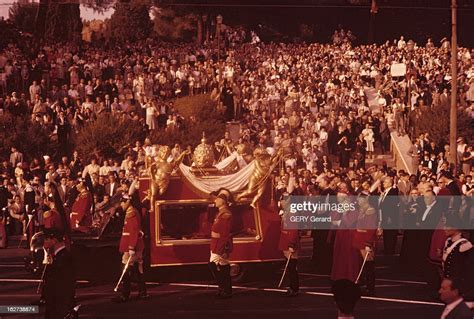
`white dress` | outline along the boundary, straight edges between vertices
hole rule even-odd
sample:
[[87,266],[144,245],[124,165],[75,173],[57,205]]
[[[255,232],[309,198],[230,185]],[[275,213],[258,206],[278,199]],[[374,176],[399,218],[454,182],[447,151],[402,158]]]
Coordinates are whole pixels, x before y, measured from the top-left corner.
[[155,113],[156,115],[156,110],[154,106],[150,105],[146,108],[146,124],[150,130],[155,130],[157,127]]
[[367,145],[366,146],[366,151],[369,152],[373,152],[374,150],[374,133],[372,129],[371,128],[367,128],[362,131],[362,133],[363,135]]

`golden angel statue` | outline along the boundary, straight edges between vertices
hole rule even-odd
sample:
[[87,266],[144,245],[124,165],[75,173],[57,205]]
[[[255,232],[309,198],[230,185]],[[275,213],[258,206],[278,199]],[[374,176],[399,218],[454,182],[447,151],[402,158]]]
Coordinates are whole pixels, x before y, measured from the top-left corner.
[[270,175],[272,171],[275,166],[279,161],[283,154],[283,150],[281,147],[276,154],[272,156],[266,152],[267,151],[261,148],[255,149],[253,154],[255,159],[255,166],[247,187],[247,189],[236,197],[237,201],[241,201],[243,199],[253,197],[250,205],[254,208],[256,207],[256,204],[263,194],[265,189],[265,181]]
[[158,151],[157,155],[154,160],[149,167],[149,175],[151,179],[151,183],[150,187],[151,191],[151,196],[150,200],[152,209],[154,209],[154,201],[158,195],[163,195],[166,191],[168,187],[170,179],[171,174],[175,169],[181,162],[186,155],[190,154],[189,150],[184,151],[175,159],[169,162],[168,159],[171,153],[171,148],[168,146],[161,146]]

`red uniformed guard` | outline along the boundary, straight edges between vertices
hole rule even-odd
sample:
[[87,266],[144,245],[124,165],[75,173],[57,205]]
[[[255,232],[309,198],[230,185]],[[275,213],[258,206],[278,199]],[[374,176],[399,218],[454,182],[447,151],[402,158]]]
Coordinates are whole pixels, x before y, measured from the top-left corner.
[[54,229],[58,230],[64,234],[65,234],[65,238],[63,239],[67,249],[70,250],[70,238],[69,234],[70,230],[65,228],[68,228],[67,220],[63,220],[55,202],[53,193],[50,193],[46,199],[45,203],[50,209],[44,212],[43,215],[44,225],[44,229]]
[[[296,229],[284,229],[283,218],[282,219],[280,237],[278,246],[279,250],[283,251],[285,258],[289,259],[287,269],[290,282],[289,287],[287,291],[287,295],[291,297],[297,296],[299,292],[299,279],[297,269],[298,252],[300,248],[300,240],[299,231]],[[280,206],[281,208],[285,207],[284,199],[280,199]],[[280,216],[284,216],[284,211],[283,208],[280,212]]]
[[368,195],[363,194],[358,195],[359,213],[356,227],[356,231],[354,234],[353,247],[360,251],[362,260],[366,258],[364,269],[366,277],[366,285],[368,294],[372,296],[375,295],[375,270],[374,253],[376,238],[378,222],[376,211],[370,204]]
[[138,282],[138,286],[139,290],[138,297],[143,298],[147,297],[146,285],[143,274],[143,253],[144,249],[143,234],[141,230],[141,217],[139,212],[131,204],[131,199],[128,195],[124,195],[121,201],[121,207],[125,212],[125,218],[122,235],[119,246],[119,251],[123,254],[122,263],[126,268],[121,293],[112,300],[115,302],[124,302],[129,299],[131,288],[131,283],[132,271],[136,275]]
[[64,227],[60,216],[58,210],[57,212],[53,199],[49,197],[53,195],[51,195],[47,197],[46,204],[51,209],[43,213],[44,223],[44,228],[49,229],[53,228],[63,232],[65,231],[65,227]]
[[70,220],[71,229],[72,231],[76,230],[84,232],[87,232],[89,228],[92,224],[92,216],[91,212],[92,202],[93,198],[91,194],[86,188],[82,180],[76,187],[79,192],[78,196],[73,204],[71,209]]
[[[331,274],[331,280],[347,279],[355,282],[361,267],[362,263],[359,250],[353,247],[353,243],[358,214],[357,210],[350,209],[342,213],[335,211],[331,214],[331,219],[333,226],[337,227],[335,234],[333,253],[333,260]],[[337,195],[337,200],[339,205],[350,205],[351,201],[347,193],[343,192],[339,192]]]
[[232,195],[230,191],[222,188],[215,192],[211,193],[212,198],[214,198],[214,203],[218,209],[218,213],[211,228],[211,235],[210,258],[209,267],[213,275],[216,279],[219,287],[217,297],[220,298],[230,298],[232,295],[232,283],[230,273],[230,269],[229,256],[232,250],[232,238],[231,234],[232,222],[232,214],[228,204],[232,201]]

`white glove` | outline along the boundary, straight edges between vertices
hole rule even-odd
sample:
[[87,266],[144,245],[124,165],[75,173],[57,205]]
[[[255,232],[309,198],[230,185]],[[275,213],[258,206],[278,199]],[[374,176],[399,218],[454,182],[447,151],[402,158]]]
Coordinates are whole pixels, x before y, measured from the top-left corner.
[[42,263],[45,264],[52,264],[52,257],[45,248],[43,248],[44,252],[44,258]]
[[288,250],[290,253],[294,253],[295,251],[295,249],[291,247],[289,247]]
[[128,253],[130,257],[133,257],[135,255],[135,251],[133,250],[129,250]]
[[383,229],[379,227],[377,230],[376,235],[378,236],[382,236],[383,232]]
[[365,248],[366,253],[371,253],[372,251],[371,247],[367,246]]

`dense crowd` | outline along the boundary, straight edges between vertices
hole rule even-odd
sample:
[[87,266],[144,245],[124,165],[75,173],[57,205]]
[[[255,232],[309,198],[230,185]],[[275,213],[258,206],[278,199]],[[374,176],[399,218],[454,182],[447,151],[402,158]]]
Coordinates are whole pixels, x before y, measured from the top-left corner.
[[[392,44],[352,46],[350,32],[336,32],[332,44],[284,44],[235,41],[219,54],[213,48],[159,43],[151,40],[119,48],[107,49],[60,44],[45,46],[33,54],[26,54],[13,44],[0,53],[0,114],[9,113],[14,116],[29,116],[30,120],[49,128],[63,145],[67,145],[71,131],[78,131],[101,113],[142,120],[149,131],[179,128],[180,115],[175,112],[172,105],[173,98],[209,92],[229,121],[237,120],[240,126],[239,139],[233,141],[228,133],[216,146],[217,153],[245,150],[250,155],[255,148],[264,148],[272,155],[282,147],[288,155],[279,165],[274,180],[276,199],[284,194],[307,195],[346,193],[385,196],[393,189],[399,199],[396,205],[397,214],[390,217],[401,229],[409,224],[414,227],[430,202],[431,196],[452,195],[459,199],[450,209],[457,209],[463,222],[472,225],[473,165],[472,141],[458,140],[458,157],[461,170],[455,172],[449,161],[449,147],[434,143],[428,134],[413,137],[414,143],[408,154],[414,159],[410,175],[406,169],[398,171],[384,163],[375,166],[376,154],[390,152],[390,129],[402,135],[410,132],[425,111],[437,106],[448,106],[450,99],[449,55],[445,44],[438,48],[430,41],[424,46],[417,47],[401,38]],[[56,159],[44,154],[43,158],[33,158],[12,146],[11,154],[0,154],[1,166],[0,206],[10,234],[23,234],[26,230],[28,215],[43,208],[45,188],[51,181],[59,185],[62,203],[71,208],[78,193],[75,185],[84,183],[87,176],[91,177],[90,188],[94,190],[94,206],[100,210],[114,194],[132,192],[145,160],[154,150],[148,138],[134,144],[124,158],[93,159],[86,163],[76,151]],[[474,50],[459,48],[459,111],[474,117]],[[408,76],[393,78],[390,70],[392,63],[406,63]],[[386,253],[393,254],[397,235],[388,231],[384,236]],[[430,252],[431,237],[427,237],[421,255],[441,262],[442,255]],[[364,90],[373,86],[378,92],[376,105],[369,103]],[[186,145],[175,145],[170,158],[177,158]],[[442,227],[443,216],[439,215],[431,228]],[[404,245],[403,255],[410,256],[411,243]],[[315,245],[324,245],[325,240],[315,235]],[[38,214],[37,226],[42,224],[42,214]],[[389,221],[381,219],[378,224],[382,226]]]

